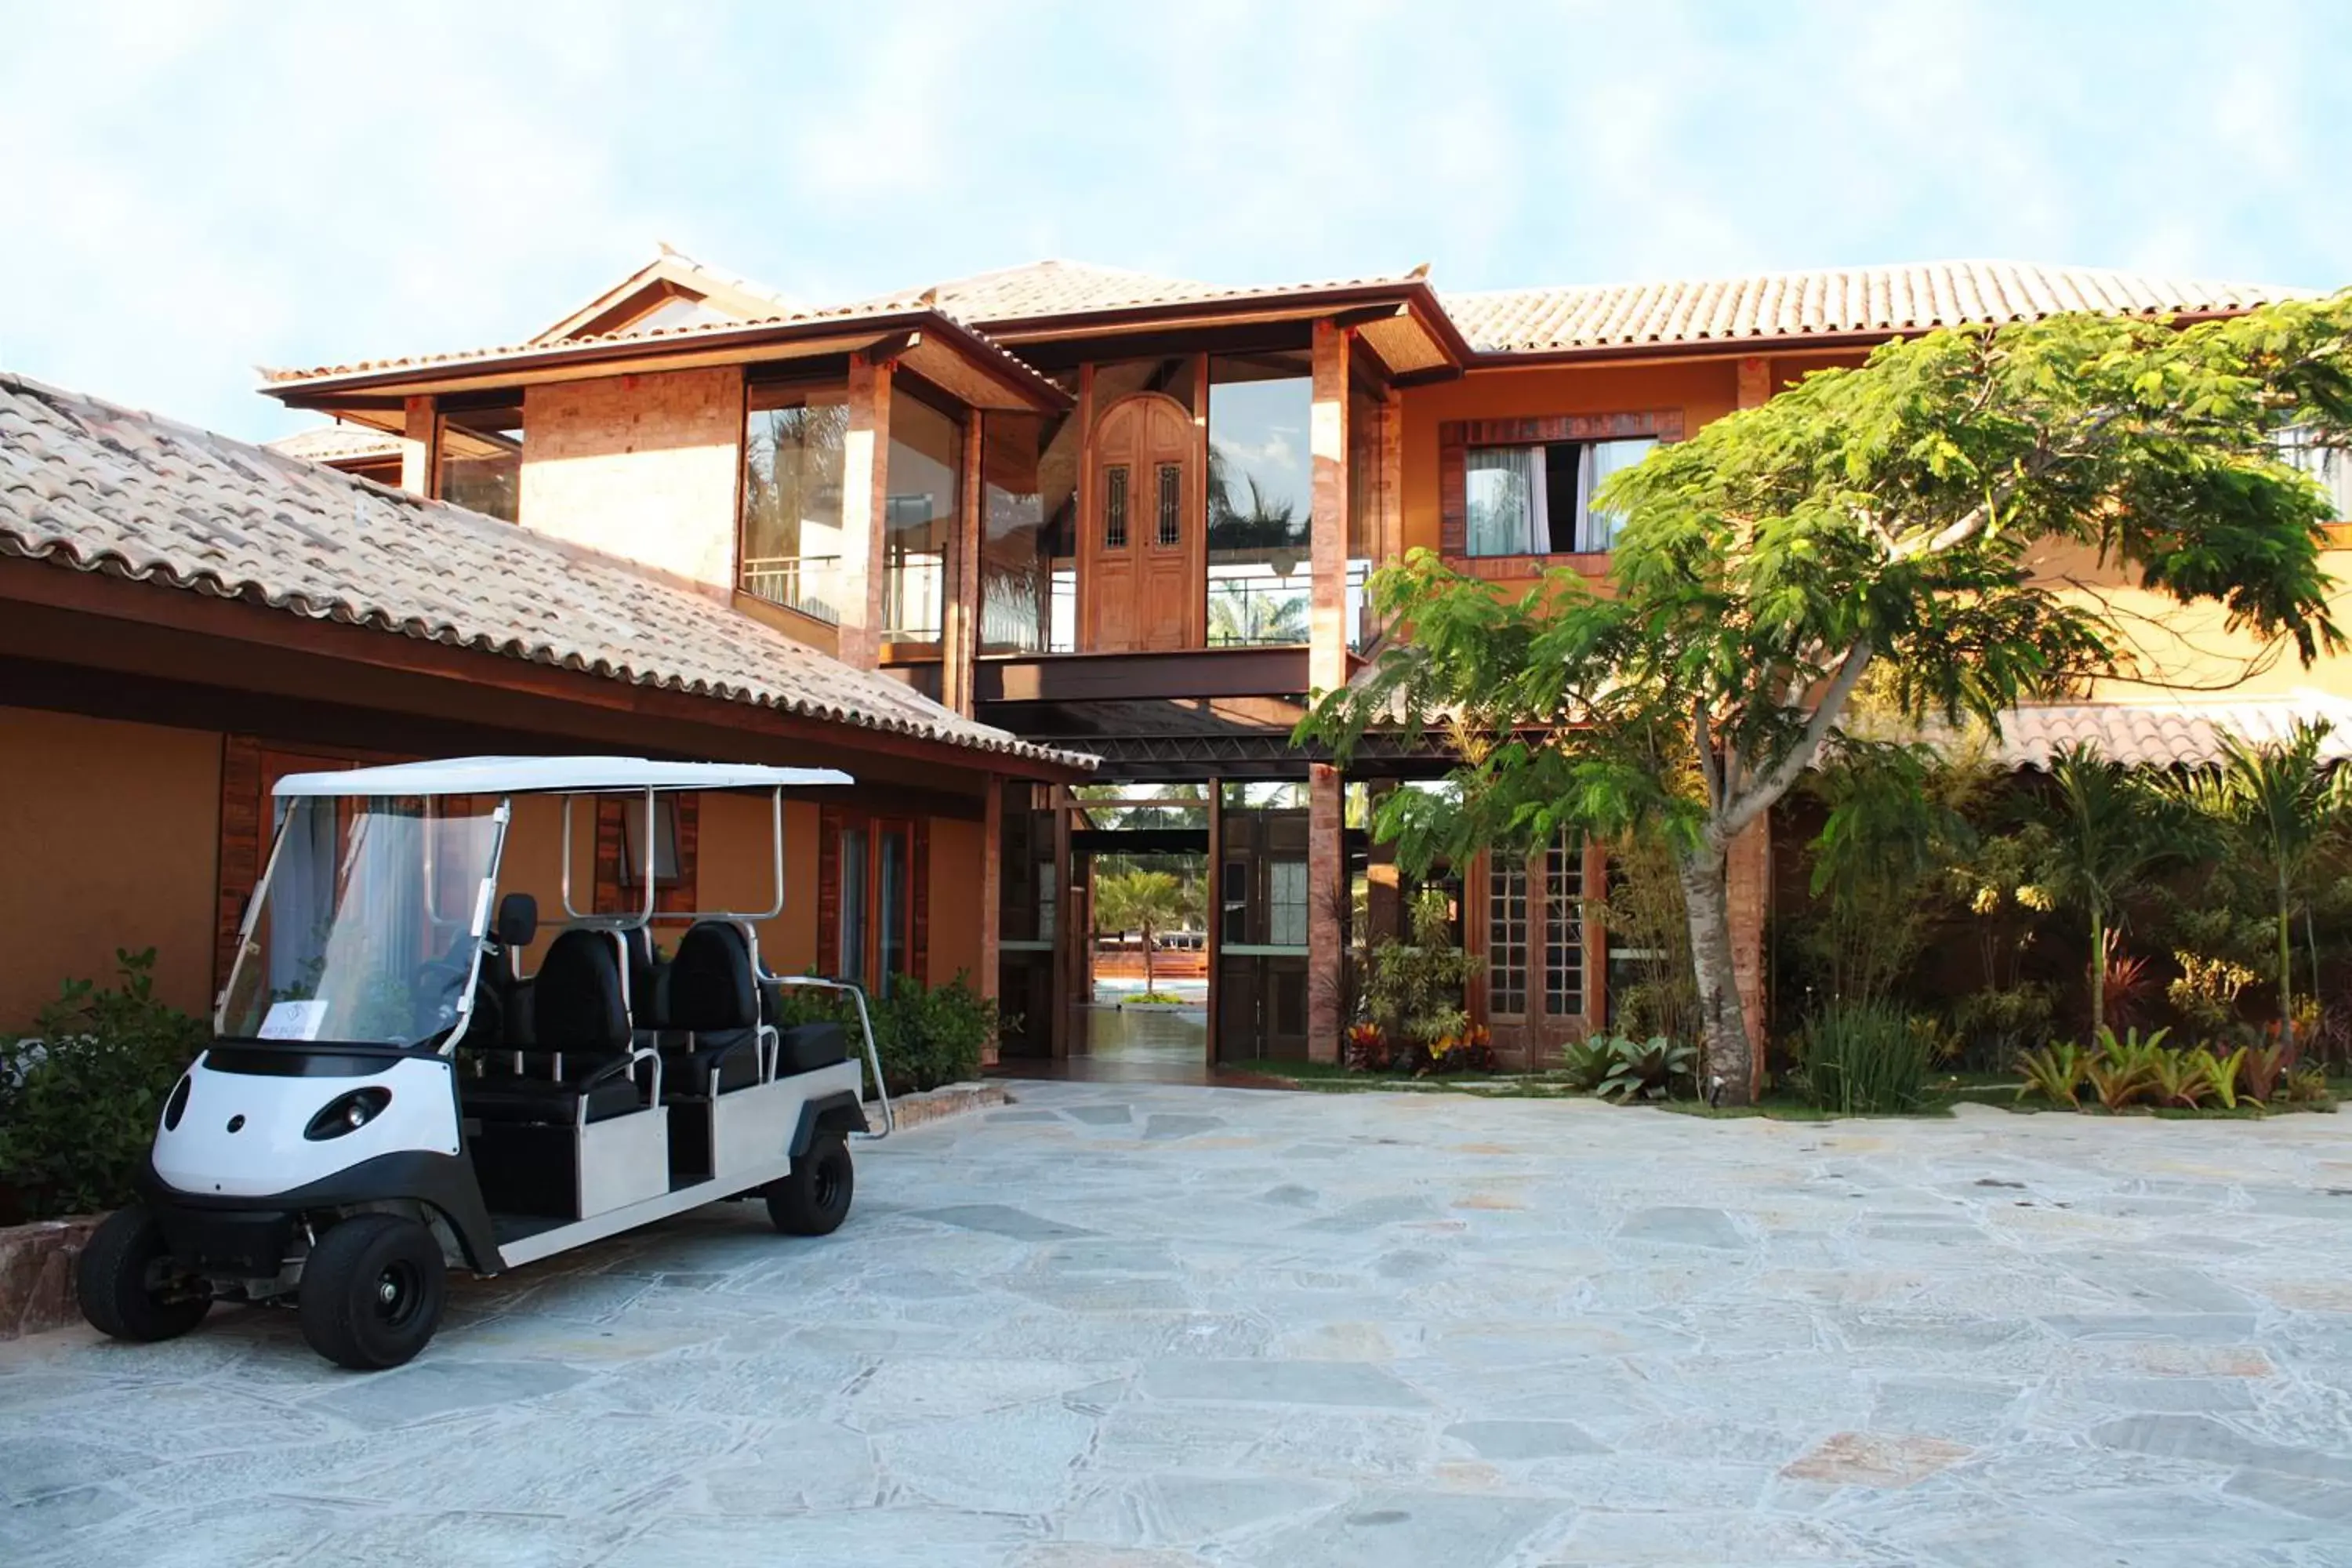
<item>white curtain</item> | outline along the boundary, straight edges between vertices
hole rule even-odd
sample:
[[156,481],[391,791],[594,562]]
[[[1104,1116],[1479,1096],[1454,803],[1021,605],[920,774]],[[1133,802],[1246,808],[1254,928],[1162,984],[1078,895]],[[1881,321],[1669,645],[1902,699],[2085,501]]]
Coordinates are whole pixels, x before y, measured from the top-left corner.
[[1576,549],[1587,552],[1603,552],[1613,548],[1622,519],[1617,514],[1592,506],[1592,498],[1612,475],[1640,463],[1658,444],[1654,437],[1591,443],[1580,452],[1576,530]]
[[1465,492],[1468,552],[1475,557],[1548,552],[1548,502],[1543,447],[1475,447],[1465,454]]

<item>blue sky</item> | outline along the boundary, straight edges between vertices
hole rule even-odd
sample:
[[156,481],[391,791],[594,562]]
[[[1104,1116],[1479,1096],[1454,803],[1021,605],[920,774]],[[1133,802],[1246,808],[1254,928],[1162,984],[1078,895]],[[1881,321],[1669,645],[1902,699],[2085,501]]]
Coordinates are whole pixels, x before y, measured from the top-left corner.
[[1432,263],[1439,287],[1463,289],[1965,257],[2062,261],[2320,287],[2352,283],[2352,0],[2274,5],[1779,3],[1660,4],[1130,4],[526,5],[0,4],[0,145],[8,148],[0,245],[0,366],[253,437],[300,424],[254,395],[254,367],[512,342],[650,256],[658,239],[814,302],[1059,254],[1235,283],[1339,276]]

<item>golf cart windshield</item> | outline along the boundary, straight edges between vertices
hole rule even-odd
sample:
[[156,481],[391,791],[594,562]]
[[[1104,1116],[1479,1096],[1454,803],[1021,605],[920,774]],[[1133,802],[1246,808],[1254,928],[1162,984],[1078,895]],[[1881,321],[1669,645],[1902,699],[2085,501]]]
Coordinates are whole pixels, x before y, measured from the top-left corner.
[[286,800],[284,825],[234,964],[216,1027],[222,1037],[415,1046],[446,1031],[457,1021],[468,995],[497,868],[503,818],[495,798],[307,795]]

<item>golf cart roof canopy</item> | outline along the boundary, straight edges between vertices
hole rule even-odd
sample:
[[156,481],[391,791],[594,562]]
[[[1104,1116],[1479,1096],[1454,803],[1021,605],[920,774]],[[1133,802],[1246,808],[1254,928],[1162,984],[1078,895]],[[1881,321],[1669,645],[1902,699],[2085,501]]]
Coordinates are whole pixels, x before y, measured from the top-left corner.
[[841,770],[725,763],[679,763],[623,757],[475,757],[286,775],[274,788],[277,797],[393,797],[549,793],[564,794],[656,790],[687,791],[851,784],[854,779]]

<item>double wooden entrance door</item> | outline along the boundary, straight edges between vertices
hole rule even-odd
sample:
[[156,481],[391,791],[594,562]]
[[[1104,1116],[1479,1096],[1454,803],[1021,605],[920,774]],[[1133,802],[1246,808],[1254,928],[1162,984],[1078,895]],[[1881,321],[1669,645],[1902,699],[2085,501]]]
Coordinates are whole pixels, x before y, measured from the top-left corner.
[[1205,526],[1201,515],[1199,441],[1191,413],[1172,397],[1151,392],[1121,399],[1097,420],[1078,567],[1086,615],[1083,650],[1111,652],[1171,650],[1199,647],[1204,639]]

